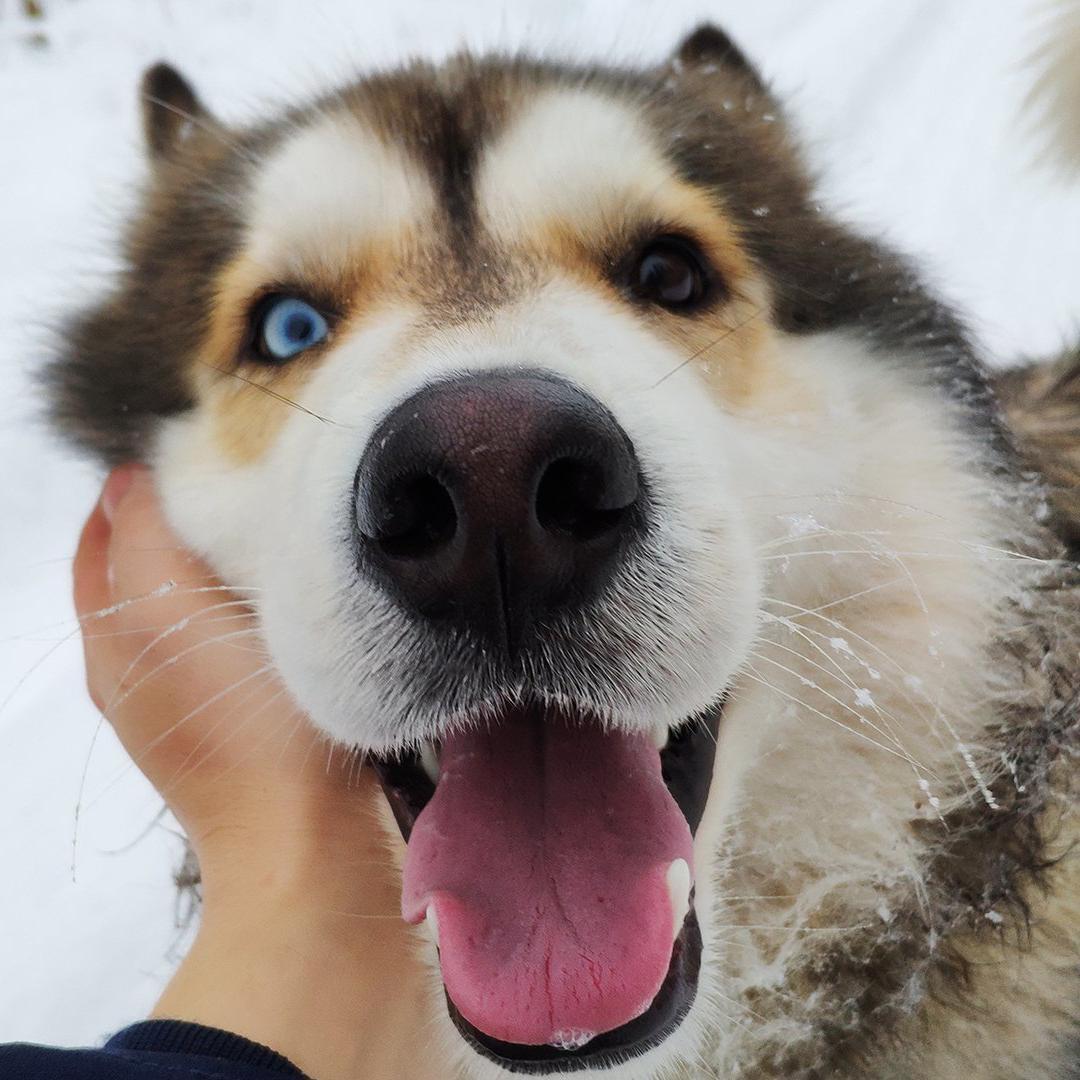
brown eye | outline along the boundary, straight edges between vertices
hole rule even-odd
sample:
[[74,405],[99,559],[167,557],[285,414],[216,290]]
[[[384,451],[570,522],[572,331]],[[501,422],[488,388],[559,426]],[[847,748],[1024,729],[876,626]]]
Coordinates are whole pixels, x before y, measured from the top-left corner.
[[630,284],[632,291],[641,299],[674,310],[686,310],[698,306],[710,293],[711,272],[703,253],[690,241],[677,237],[661,237],[648,244],[639,255],[633,269]]

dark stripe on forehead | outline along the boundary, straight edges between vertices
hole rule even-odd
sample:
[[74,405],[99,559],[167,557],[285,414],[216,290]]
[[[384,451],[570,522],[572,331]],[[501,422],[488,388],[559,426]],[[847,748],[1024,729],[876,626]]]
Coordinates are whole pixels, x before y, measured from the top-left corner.
[[457,242],[474,234],[477,218],[474,184],[477,163],[483,146],[506,119],[511,87],[505,72],[466,58],[459,58],[440,68],[418,62],[398,72],[377,76],[345,92],[339,101],[367,121],[388,144],[399,147],[427,173],[442,203],[445,216]]
[[474,231],[477,213],[474,184],[475,165],[478,155],[479,136],[475,130],[470,132],[461,115],[458,102],[441,96],[421,142],[421,152],[446,211],[447,219],[452,231],[463,239]]

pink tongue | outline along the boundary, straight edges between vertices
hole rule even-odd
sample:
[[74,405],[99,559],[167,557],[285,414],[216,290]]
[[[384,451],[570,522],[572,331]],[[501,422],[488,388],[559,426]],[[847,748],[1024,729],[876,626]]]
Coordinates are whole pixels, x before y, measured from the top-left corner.
[[405,862],[402,907],[406,921],[419,923],[433,904],[437,919],[442,973],[448,994],[464,1018],[489,1037],[518,1044],[575,1044],[630,1021],[648,1008],[666,976],[672,952],[674,916],[666,882],[668,867],[677,858],[692,866],[690,828],[662,781],[659,754],[648,736],[618,734],[533,716],[515,716],[492,729],[458,735],[447,741],[440,758],[441,775],[434,796],[415,822]]

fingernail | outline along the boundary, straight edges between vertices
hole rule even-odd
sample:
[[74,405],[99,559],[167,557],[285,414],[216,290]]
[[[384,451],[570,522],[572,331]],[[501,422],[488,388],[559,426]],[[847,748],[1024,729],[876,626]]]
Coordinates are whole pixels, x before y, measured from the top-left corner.
[[142,466],[130,462],[114,469],[107,478],[102,495],[102,509],[107,521],[111,524],[118,507]]

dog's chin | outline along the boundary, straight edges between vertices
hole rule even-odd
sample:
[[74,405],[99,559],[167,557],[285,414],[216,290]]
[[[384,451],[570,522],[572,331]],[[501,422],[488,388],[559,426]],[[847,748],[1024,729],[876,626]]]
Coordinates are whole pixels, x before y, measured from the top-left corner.
[[402,835],[409,844],[403,884],[403,913],[412,923],[426,919],[439,947],[448,1013],[469,1048],[509,1072],[537,1074],[606,1069],[656,1049],[677,1029],[694,1005],[703,941],[694,909],[690,845],[706,808],[724,699],[672,729],[663,748],[658,737],[607,730],[592,716],[538,706],[509,706],[456,740],[451,734],[439,748],[375,759],[375,768]]

